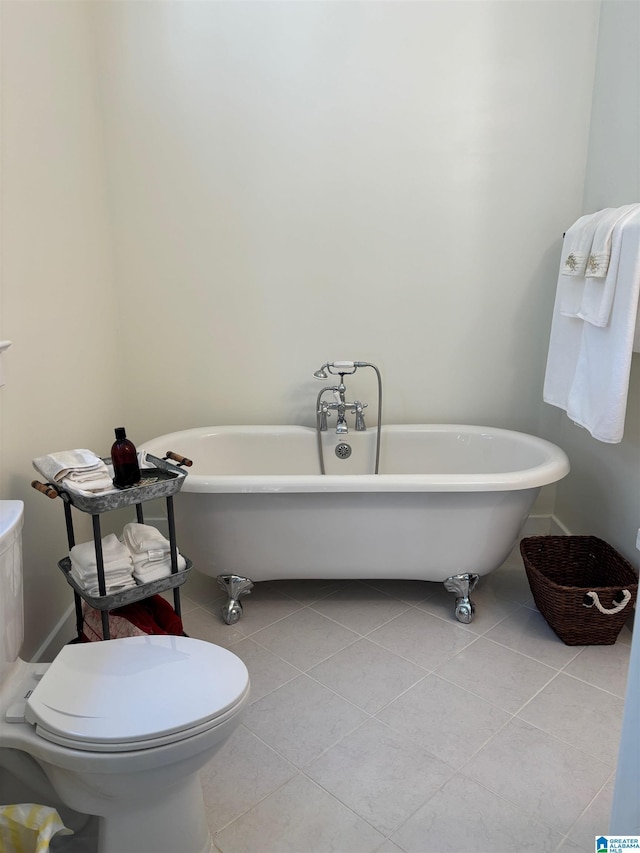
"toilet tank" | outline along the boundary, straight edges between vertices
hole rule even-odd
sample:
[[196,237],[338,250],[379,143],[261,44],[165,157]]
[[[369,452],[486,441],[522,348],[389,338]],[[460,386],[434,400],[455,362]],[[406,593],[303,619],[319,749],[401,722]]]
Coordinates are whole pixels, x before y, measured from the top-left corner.
[[24,635],[22,580],[22,534],[24,507],[23,501],[13,500],[0,500],[0,685],[4,680],[4,676],[18,658]]

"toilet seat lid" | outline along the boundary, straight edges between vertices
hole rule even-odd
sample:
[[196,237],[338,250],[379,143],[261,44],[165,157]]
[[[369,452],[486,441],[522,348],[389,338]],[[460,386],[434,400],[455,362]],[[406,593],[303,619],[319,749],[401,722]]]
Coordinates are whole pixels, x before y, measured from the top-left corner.
[[210,643],[182,636],[155,635],[134,637],[65,646],[50,666],[27,701],[25,720],[36,725],[40,736],[77,745],[80,749],[130,748],[145,748],[145,742],[180,738],[179,733],[196,728],[201,731],[209,721],[212,725],[247,694],[249,683],[248,672],[243,662],[230,651]]

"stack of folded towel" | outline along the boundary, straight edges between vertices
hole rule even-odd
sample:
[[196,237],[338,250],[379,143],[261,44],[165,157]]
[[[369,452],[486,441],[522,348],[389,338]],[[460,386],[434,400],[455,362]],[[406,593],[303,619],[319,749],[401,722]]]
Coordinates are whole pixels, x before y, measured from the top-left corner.
[[91,495],[104,493],[114,489],[111,475],[107,466],[102,460],[91,451],[86,449],[61,451],[37,458],[32,461],[34,467],[46,481],[60,486],[83,495]]
[[[133,562],[133,577],[140,583],[145,583],[167,577],[171,574],[171,558],[169,541],[153,526],[132,522],[125,525],[123,532],[123,542],[129,552]],[[177,552],[178,570],[184,570],[186,566],[186,560]]]
[[[106,594],[112,594],[126,589],[135,587],[136,583],[132,575],[133,569],[132,556],[127,547],[121,543],[115,534],[109,534],[101,540],[105,578]],[[73,546],[69,553],[71,563],[70,574],[78,584],[91,595],[98,596],[99,592],[96,549],[94,540]]]

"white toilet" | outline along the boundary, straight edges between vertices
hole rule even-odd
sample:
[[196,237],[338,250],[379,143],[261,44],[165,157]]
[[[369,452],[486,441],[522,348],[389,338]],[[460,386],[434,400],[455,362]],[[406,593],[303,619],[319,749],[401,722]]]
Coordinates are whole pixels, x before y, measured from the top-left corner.
[[172,636],[147,636],[65,646],[51,665],[22,662],[18,655],[23,639],[22,564],[21,556],[23,509],[22,501],[0,501],[0,755],[24,757],[21,775],[43,771],[61,802],[76,812],[98,816],[98,853],[209,853],[213,846],[206,821],[199,771],[233,732],[249,696],[249,676],[243,661],[227,650],[192,638]]

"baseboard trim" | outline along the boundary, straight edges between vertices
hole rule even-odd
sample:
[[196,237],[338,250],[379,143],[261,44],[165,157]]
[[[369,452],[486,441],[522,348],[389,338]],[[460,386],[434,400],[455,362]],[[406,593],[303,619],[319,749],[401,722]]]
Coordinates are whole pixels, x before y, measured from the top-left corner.
[[571,535],[569,529],[552,513],[547,515],[530,515],[524,524],[521,536],[550,535]]
[[65,611],[63,615],[41,644],[32,657],[32,662],[50,662],[75,633],[75,605],[71,604]]
[[550,518],[551,522],[551,531],[550,531],[552,535],[572,535],[571,532],[556,516],[552,515]]

